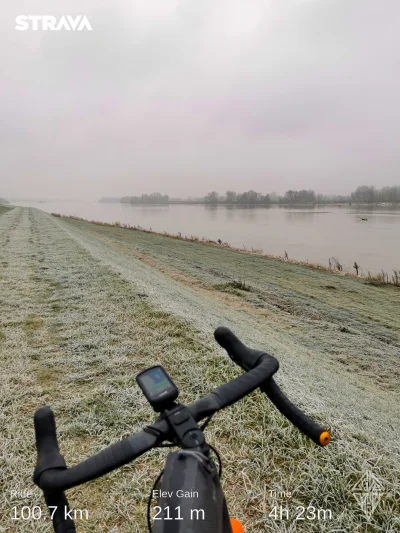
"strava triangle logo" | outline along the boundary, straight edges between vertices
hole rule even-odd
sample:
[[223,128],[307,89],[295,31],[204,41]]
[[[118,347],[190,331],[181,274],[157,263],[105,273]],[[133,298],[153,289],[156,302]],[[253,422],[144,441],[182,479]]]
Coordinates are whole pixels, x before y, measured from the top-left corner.
[[16,24],[15,29],[19,31],[33,30],[34,31],[83,31],[81,30],[93,31],[90,22],[86,16],[78,15],[79,16],[64,15],[59,18],[51,15],[18,15],[15,20]]

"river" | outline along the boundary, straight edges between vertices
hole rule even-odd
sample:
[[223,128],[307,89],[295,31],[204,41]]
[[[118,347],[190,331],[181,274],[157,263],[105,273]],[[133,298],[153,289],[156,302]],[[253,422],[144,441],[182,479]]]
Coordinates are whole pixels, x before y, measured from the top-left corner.
[[[191,205],[147,206],[134,206],[127,204],[91,202],[31,202],[15,201],[16,205],[36,207],[44,211],[77,216],[90,220],[127,223],[156,231],[210,238],[214,240],[220,239],[235,247],[261,250],[265,253],[282,256],[287,252],[289,258],[328,266],[329,258],[334,257],[343,264],[345,270],[352,271],[355,260],[361,267],[360,273],[387,271],[390,277],[393,269],[400,269],[400,208],[386,207],[354,207],[350,206],[286,207],[274,206],[267,208]],[[360,217],[368,219],[363,221]]]

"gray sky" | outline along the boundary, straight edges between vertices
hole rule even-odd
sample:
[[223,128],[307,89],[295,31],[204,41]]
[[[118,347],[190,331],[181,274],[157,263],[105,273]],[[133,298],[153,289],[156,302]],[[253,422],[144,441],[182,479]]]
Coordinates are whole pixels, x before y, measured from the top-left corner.
[[[318,192],[345,193],[364,183],[378,186],[400,184],[400,69],[400,0],[159,0],[28,0],[14,0],[0,7],[0,196],[76,198],[129,195],[158,191],[174,196],[201,195],[209,191],[242,190],[253,188],[262,192],[283,192],[290,188],[314,188]],[[20,15],[87,15],[93,32],[16,31],[15,16]]]

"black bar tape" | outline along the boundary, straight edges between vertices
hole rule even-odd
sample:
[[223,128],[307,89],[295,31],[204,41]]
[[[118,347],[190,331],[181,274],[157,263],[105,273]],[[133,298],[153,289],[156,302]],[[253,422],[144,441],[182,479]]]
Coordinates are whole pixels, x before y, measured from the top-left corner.
[[40,475],[46,470],[51,469],[66,469],[66,464],[64,459],[59,450],[57,439],[55,422],[53,413],[49,407],[43,407],[35,412],[34,419],[37,453],[37,464],[34,473],[34,479],[35,483]]
[[81,463],[66,470],[45,470],[35,482],[45,491],[63,491],[91,480],[102,476],[128,463],[144,453],[153,447],[157,440],[156,436],[142,430],[141,432],[124,439],[93,456],[87,459]]
[[58,493],[44,493],[45,500],[53,520],[54,533],[76,533],[76,529],[73,520],[69,514],[70,509],[68,501],[63,491]]
[[277,360],[271,356],[267,355],[261,353],[261,358],[258,358],[259,362],[256,367],[241,375],[234,380],[219,387],[212,392],[211,395],[217,396],[219,400],[219,409],[227,407],[233,404],[259,387],[266,381],[270,379],[274,373],[278,370],[279,364]]
[[263,354],[268,355],[265,352],[249,348],[240,341],[229,328],[221,326],[216,329],[214,333],[214,336],[216,340],[227,352],[233,361],[247,371],[252,369],[257,366],[258,361]]
[[268,382],[261,387],[261,389],[284,416],[302,432],[317,444],[323,446],[327,445],[330,440],[330,434],[321,426],[312,420],[306,415],[286,397],[272,377]]

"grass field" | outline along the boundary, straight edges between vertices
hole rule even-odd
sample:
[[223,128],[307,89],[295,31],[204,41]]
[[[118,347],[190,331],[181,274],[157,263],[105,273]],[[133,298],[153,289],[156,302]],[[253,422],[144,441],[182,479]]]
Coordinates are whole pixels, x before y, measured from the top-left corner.
[[[148,366],[162,362],[181,389],[181,400],[190,402],[240,373],[213,340],[213,330],[219,325],[229,326],[249,345],[270,351],[282,364],[275,379],[292,399],[317,420],[331,428],[334,441],[325,449],[318,448],[287,423],[259,392],[216,416],[207,433],[208,440],[220,450],[224,464],[223,483],[231,515],[243,521],[246,533],[279,532],[328,532],[371,533],[400,531],[399,510],[399,463],[400,289],[391,286],[375,287],[364,281],[261,257],[140,232],[53,217],[35,209],[17,208],[7,211],[0,207],[0,440],[2,500],[0,532],[51,531],[44,521],[12,521],[13,507],[40,505],[44,510],[44,502],[32,481],[35,454],[32,415],[38,407],[48,403],[55,411],[61,450],[70,466],[154,420],[152,411],[135,384],[135,374]],[[68,492],[71,507],[88,510],[90,520],[77,522],[78,532],[145,532],[145,508],[147,497],[166,452],[157,451],[101,479]],[[383,485],[381,502],[368,522],[351,489],[370,470]],[[297,505],[331,511],[332,518],[295,520]],[[275,520],[267,516],[275,504],[290,508],[290,520]],[[292,498],[282,501],[270,496],[271,490],[292,492]],[[31,490],[32,496],[23,500],[12,498],[11,490]]]

